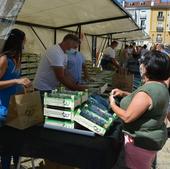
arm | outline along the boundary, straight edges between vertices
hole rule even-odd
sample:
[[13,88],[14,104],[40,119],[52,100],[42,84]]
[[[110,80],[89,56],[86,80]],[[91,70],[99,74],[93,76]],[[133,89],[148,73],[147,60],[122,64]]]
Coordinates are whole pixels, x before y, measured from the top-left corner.
[[[167,114],[167,118],[169,122],[170,120],[170,100],[169,103]],[[169,89],[170,87],[170,78],[164,82],[166,83],[166,84]]]
[[[3,77],[7,69],[8,62],[7,61],[7,56],[3,55],[5,56],[1,56],[0,59],[0,79]],[[2,89],[6,88],[11,87],[11,86],[16,84],[16,79],[14,79],[12,80],[0,81],[0,89]]]
[[67,75],[69,74],[65,74],[65,70],[64,67],[55,67],[57,66],[53,67],[54,72],[56,77],[63,85],[72,90],[77,90],[81,91],[86,89],[86,87],[84,86],[75,84],[72,79]]
[[118,61],[114,58],[112,60],[113,65],[118,69],[120,69],[120,65]]
[[170,78],[168,78],[165,82],[168,88],[170,88]]
[[112,62],[114,66],[118,69],[120,69],[120,65],[119,62],[115,59],[116,55],[115,49],[114,51],[113,49],[109,51],[109,55],[112,59]]
[[167,113],[167,118],[169,122],[170,120],[170,100],[169,103]]
[[133,47],[133,54],[136,54],[134,55],[138,54],[137,48],[135,47]]
[[[10,87],[14,85],[21,84],[27,87],[29,87],[31,83],[29,80],[30,79],[25,78],[21,78],[23,79],[18,79],[4,80],[0,80],[0,89],[4,89]],[[3,77],[7,69],[8,64],[7,57],[5,56],[1,56],[0,59],[0,79]]]
[[130,123],[136,120],[142,116],[149,108],[152,104],[152,100],[150,96],[144,92],[141,92],[137,93],[134,97],[132,101],[127,109],[128,110],[124,110],[116,105],[115,103],[112,94],[110,97],[110,104],[113,111],[126,123]]

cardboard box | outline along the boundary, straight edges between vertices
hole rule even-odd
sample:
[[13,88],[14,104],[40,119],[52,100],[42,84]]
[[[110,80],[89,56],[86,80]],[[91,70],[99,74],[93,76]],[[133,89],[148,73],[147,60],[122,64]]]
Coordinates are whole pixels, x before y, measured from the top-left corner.
[[67,120],[63,120],[52,118],[46,117],[45,120],[44,127],[48,128],[48,125],[50,127],[51,126],[62,127],[74,129],[75,127],[75,123],[72,121]]
[[100,134],[98,135],[104,136],[104,134],[105,134],[107,130],[104,128],[88,120],[79,114],[76,114],[74,118],[75,121],[79,124],[87,128],[95,133]]
[[78,91],[74,91],[66,90],[65,88],[61,88],[58,90],[56,90],[57,93],[64,94],[67,96],[76,96],[81,97],[81,104],[87,101],[88,99],[88,90],[84,91],[86,92]]
[[74,120],[75,112],[77,111],[71,110],[61,110],[57,109],[47,108],[45,106],[44,111],[44,116],[50,117],[63,119]]
[[81,104],[81,97],[77,96],[70,96],[63,94],[59,94],[55,92],[51,93],[45,93],[44,102],[45,107],[49,106],[47,105],[52,106],[56,106],[65,108],[69,108],[73,110],[78,106],[82,105]]
[[74,118],[75,121],[79,124],[98,134],[102,136],[106,133],[107,129],[109,128],[113,121],[113,119],[110,119],[107,121],[101,117],[99,117],[96,113],[95,115],[92,111],[91,113],[98,118],[102,118],[100,119],[106,121],[105,125],[103,126],[101,126],[81,115],[81,111],[83,111],[79,109],[76,114]]

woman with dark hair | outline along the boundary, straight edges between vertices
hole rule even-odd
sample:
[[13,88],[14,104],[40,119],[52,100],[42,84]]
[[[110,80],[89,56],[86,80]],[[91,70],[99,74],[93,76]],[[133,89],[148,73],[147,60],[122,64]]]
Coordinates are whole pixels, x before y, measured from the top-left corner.
[[[0,126],[3,126],[7,116],[9,103],[11,95],[15,95],[22,86],[27,87],[29,87],[31,83],[29,79],[27,78],[20,78],[20,70],[21,60],[22,50],[24,46],[25,40],[25,33],[18,29],[13,29],[10,33],[8,38],[5,43],[1,54],[0,55]],[[1,156],[1,159],[2,169],[10,169],[11,156],[9,155],[3,155],[5,156]],[[15,157],[14,159],[15,165],[16,168],[18,157]]]
[[[132,93],[131,94],[127,92],[117,89],[112,90],[110,97],[110,104],[113,111],[123,120],[124,124],[124,141],[125,159],[126,167],[130,169],[150,169],[155,156],[157,152],[162,148],[165,143],[167,139],[167,133],[166,126],[164,122],[167,113],[167,109],[169,100],[169,94],[167,86],[164,81],[170,77],[170,58],[166,55],[158,51],[146,53],[144,57],[140,61],[140,69],[141,75],[144,80],[144,84]],[[114,96],[127,96],[122,99],[120,103],[120,107],[115,104]]]

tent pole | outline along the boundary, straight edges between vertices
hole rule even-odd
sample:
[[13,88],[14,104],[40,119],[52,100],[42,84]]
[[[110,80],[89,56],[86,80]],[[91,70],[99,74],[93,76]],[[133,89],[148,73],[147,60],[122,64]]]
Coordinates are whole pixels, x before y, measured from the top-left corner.
[[107,37],[107,46],[108,46],[112,45],[110,43],[110,34],[108,34]]
[[[81,25],[78,25],[78,34],[80,40],[81,38]],[[78,50],[80,51],[81,49],[81,44],[80,42]]]
[[54,44],[56,44],[57,40],[56,38],[57,34],[57,30],[55,28],[54,30]]
[[102,58],[102,54],[105,48],[105,46],[107,43],[107,38],[104,38],[104,43],[101,44],[100,49],[101,47],[100,54],[97,61],[98,61],[97,65],[98,67]]
[[92,50],[90,46],[90,44],[86,34],[85,35],[85,36],[89,49],[90,54],[92,55]]
[[30,27],[35,35],[38,39],[44,48],[45,49],[47,49],[45,45],[42,41],[39,36],[36,32],[32,26],[30,26]]
[[103,52],[104,50],[107,42],[107,38],[105,38],[105,39],[102,50],[100,51]]
[[125,37],[124,42],[125,40],[125,46],[127,41]]
[[97,36],[92,36],[92,62],[96,67],[96,54],[97,40]]

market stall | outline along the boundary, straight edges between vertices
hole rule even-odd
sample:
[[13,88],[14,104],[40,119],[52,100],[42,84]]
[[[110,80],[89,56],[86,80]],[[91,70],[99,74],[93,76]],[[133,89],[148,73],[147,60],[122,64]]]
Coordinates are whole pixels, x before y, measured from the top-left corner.
[[[6,127],[0,129],[3,139],[0,141],[1,145],[1,153],[11,152],[26,156],[45,158],[64,164],[70,165],[86,169],[110,169],[115,163],[121,147],[122,141],[120,129],[121,124],[117,119],[114,114],[109,114],[109,107],[101,104],[106,101],[99,96],[91,98],[91,95],[95,93],[97,95],[103,94],[106,89],[108,84],[112,84],[112,72],[99,72],[92,70],[95,79],[91,86],[91,91],[81,93],[68,91],[61,88],[45,94],[44,103],[44,110],[45,122],[44,127],[35,127],[21,131]],[[108,42],[114,39],[125,39],[134,40],[134,37],[144,38],[146,37],[136,24],[131,17],[116,1],[106,0],[88,0],[84,1],[78,0],[71,1],[65,0],[51,0],[50,3],[46,0],[29,0],[25,2],[17,19],[15,27],[22,27],[28,35],[28,52],[40,53],[49,46],[58,42],[64,33],[72,32],[73,33],[78,33],[81,39],[82,33],[90,39],[90,58],[93,64],[96,64],[96,58],[97,40],[108,40]],[[29,60],[36,55],[30,54],[29,56],[25,55],[24,60],[21,66],[26,75],[30,75],[32,79],[35,72],[33,68],[37,67],[36,63]],[[83,52],[88,53],[87,47],[79,46],[79,49]],[[10,149],[3,149],[3,144]],[[25,114],[31,117],[30,111]],[[100,104],[97,100],[101,100]],[[93,106],[95,102],[96,107]],[[96,106],[101,105],[100,108]],[[18,143],[19,147],[16,146]]]

